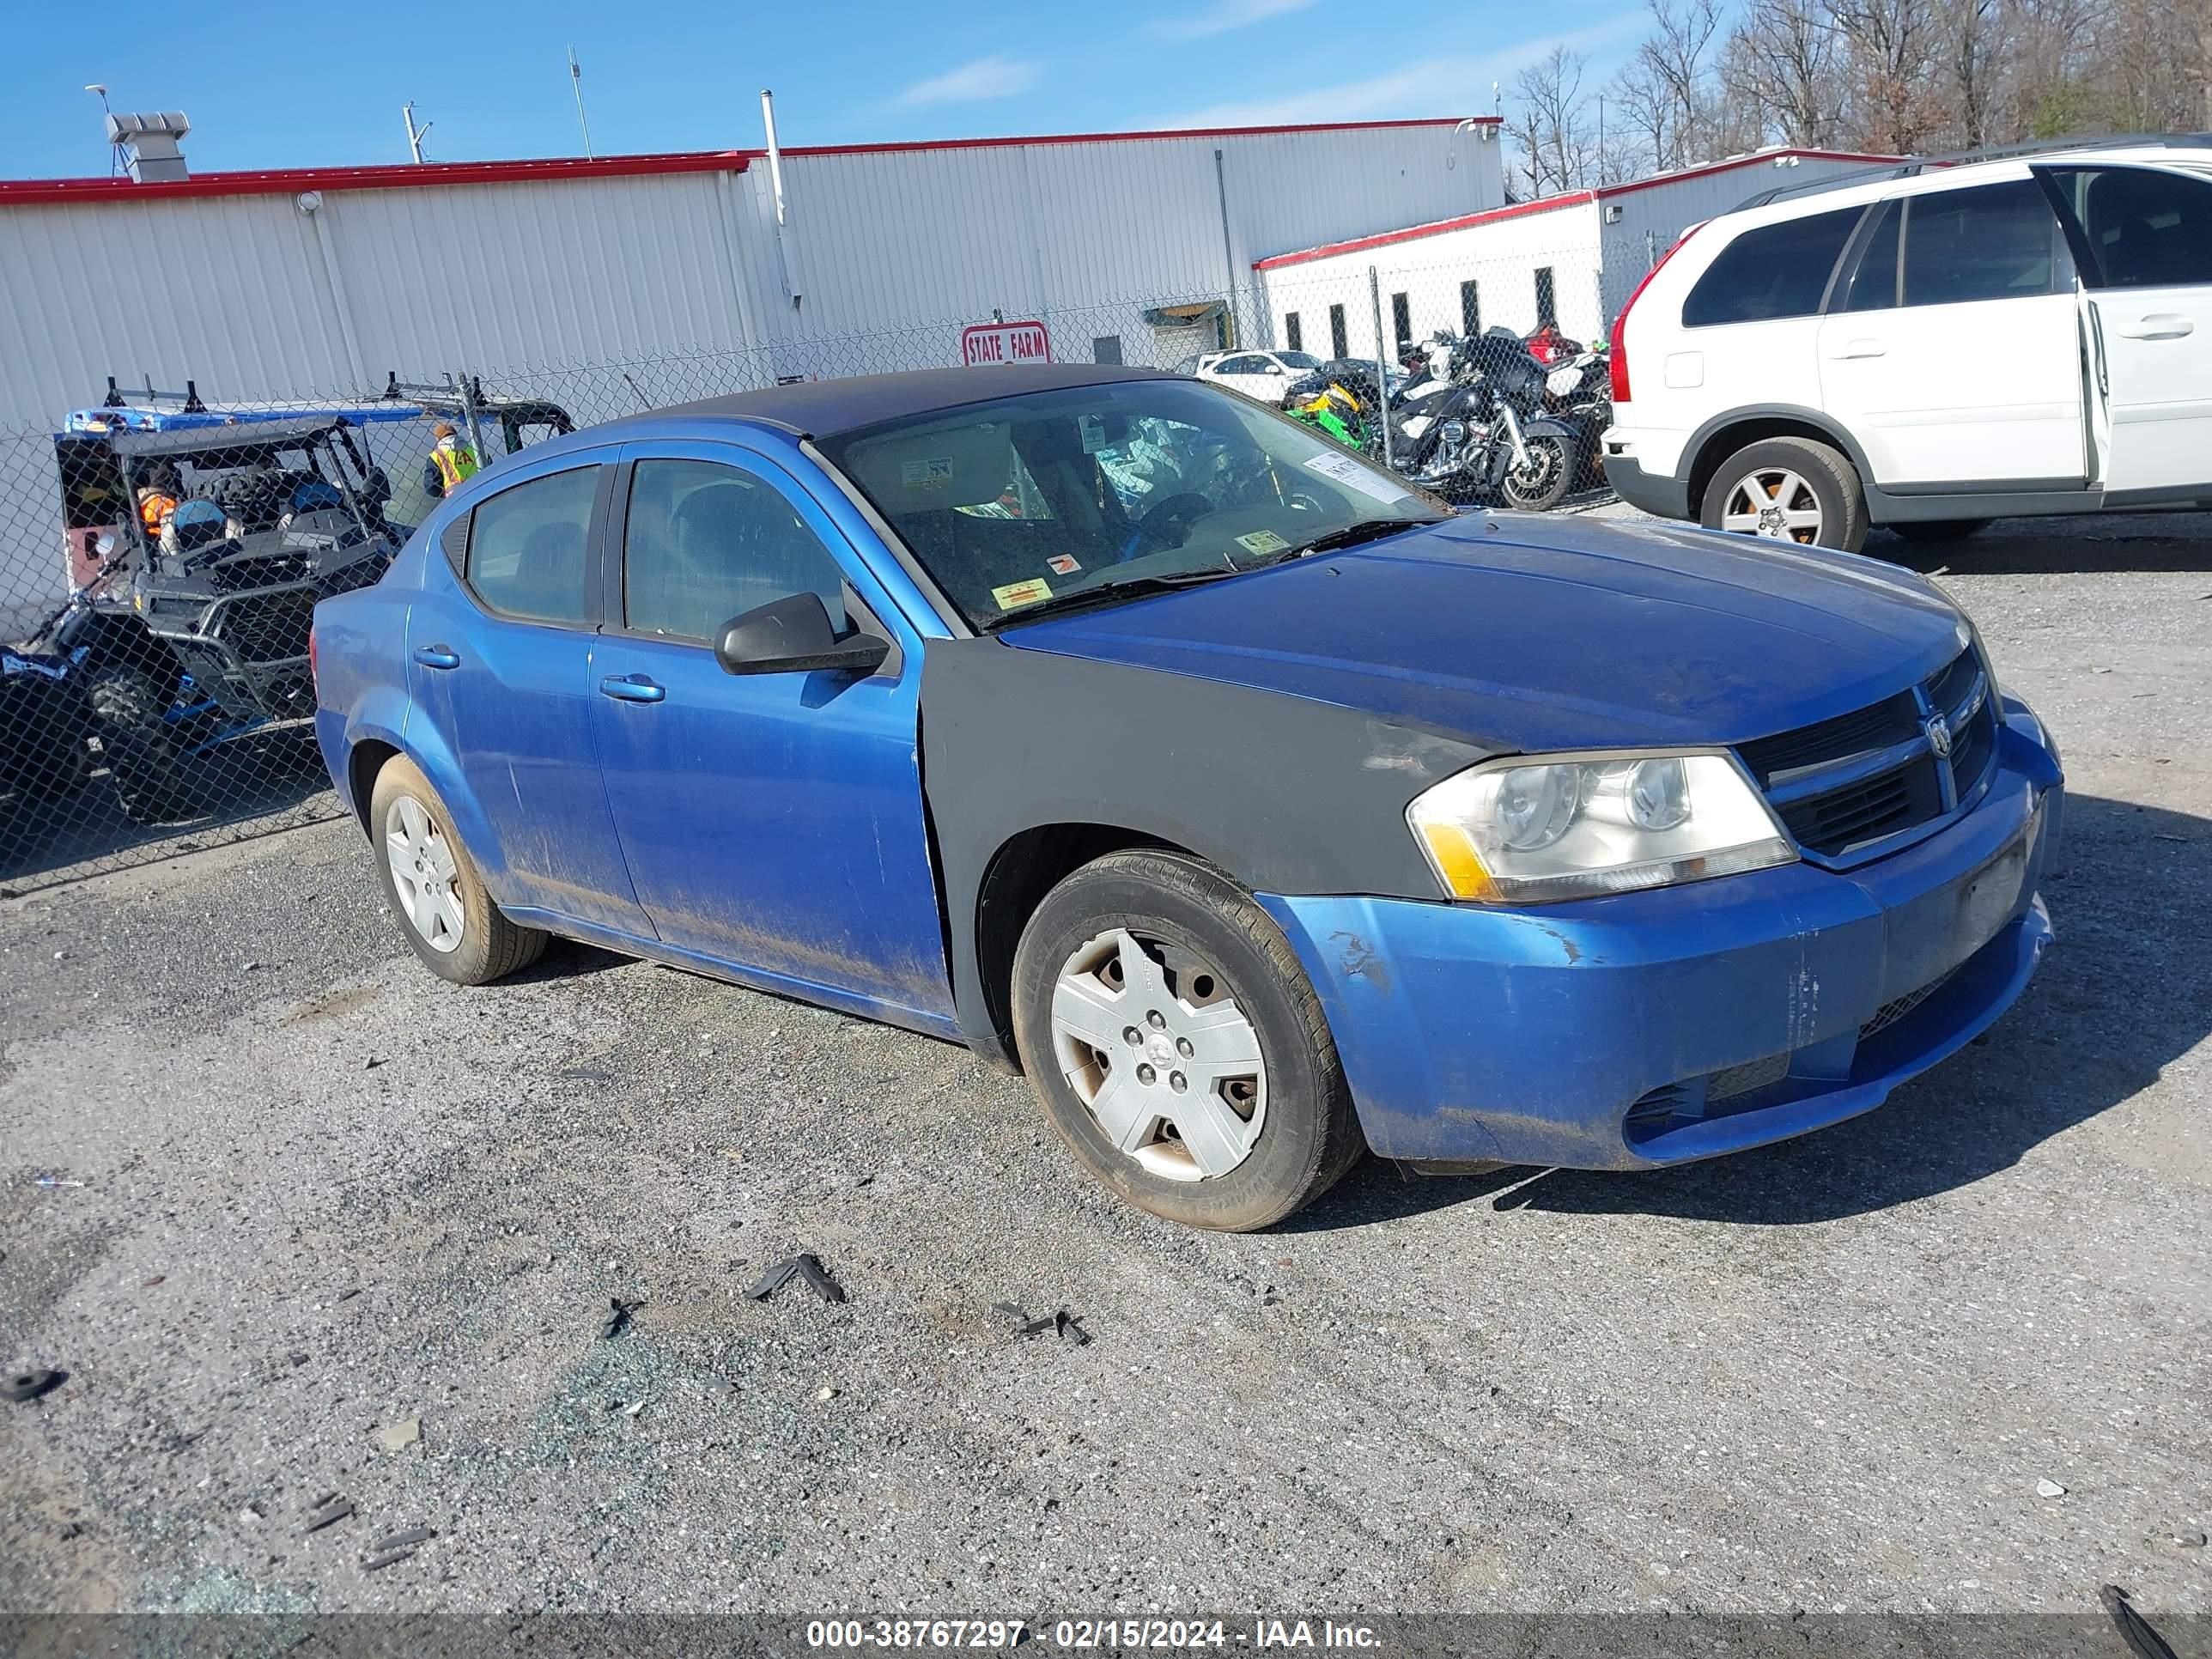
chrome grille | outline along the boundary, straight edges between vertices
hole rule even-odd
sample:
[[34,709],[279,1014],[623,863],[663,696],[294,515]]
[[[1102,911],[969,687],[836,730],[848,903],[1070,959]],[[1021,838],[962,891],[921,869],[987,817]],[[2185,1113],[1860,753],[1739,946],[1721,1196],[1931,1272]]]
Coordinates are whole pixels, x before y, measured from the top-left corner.
[[1987,675],[1976,652],[1970,647],[1921,684],[1842,716],[1738,745],[1738,753],[1802,851],[1819,860],[1855,863],[1948,817],[1978,789],[1995,760],[1996,710]]

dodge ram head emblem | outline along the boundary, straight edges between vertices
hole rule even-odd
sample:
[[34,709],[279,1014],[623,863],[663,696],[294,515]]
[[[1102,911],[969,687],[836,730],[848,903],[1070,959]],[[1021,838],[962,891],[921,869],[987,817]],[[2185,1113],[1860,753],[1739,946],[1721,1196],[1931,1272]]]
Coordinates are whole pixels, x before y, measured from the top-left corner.
[[1947,718],[1941,712],[1929,714],[1924,722],[1923,728],[1934,754],[1937,758],[1948,760],[1953,752],[1953,735]]

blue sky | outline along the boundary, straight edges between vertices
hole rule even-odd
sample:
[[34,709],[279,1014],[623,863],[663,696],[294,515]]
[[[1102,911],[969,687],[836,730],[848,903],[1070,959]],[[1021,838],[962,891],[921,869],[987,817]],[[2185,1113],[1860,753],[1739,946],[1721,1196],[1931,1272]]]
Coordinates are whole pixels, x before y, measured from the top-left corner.
[[264,4],[109,0],[101,5],[11,7],[0,72],[0,177],[104,174],[108,164],[97,103],[82,87],[105,82],[116,110],[184,109],[195,125],[185,151],[196,171],[405,161],[401,104],[414,100],[432,161],[580,154],[565,52],[575,46],[597,153],[757,147],[761,142],[757,90],[775,88],[782,142],[795,144],[1205,125],[1253,125],[1489,112],[1492,80],[1504,82],[1559,40],[1590,54],[1593,84],[1631,49],[1644,27],[1638,0],[1556,0],[1541,9],[1480,0],[1132,0],[1115,9],[966,0],[953,5],[830,0],[792,6],[553,1],[505,4]]

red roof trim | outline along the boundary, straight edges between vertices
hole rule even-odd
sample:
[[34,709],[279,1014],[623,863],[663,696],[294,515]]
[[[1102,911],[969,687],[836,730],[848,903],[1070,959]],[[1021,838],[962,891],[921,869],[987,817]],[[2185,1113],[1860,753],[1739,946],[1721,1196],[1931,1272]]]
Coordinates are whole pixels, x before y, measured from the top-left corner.
[[1440,234],[1591,203],[1596,193],[1586,190],[1504,206],[1417,226],[1273,256],[1255,262],[1255,269],[1265,270],[1425,238]]
[[[0,205],[295,193],[309,191],[378,190],[719,172],[744,172],[765,152],[756,149],[597,157],[213,172],[174,183],[147,184],[112,178],[0,180]],[[787,157],[908,153],[932,150],[1320,133],[1336,131],[1457,126],[1454,117],[1414,120],[1350,122],[1291,125],[1062,134],[785,148]],[[1497,117],[1477,117],[1477,125],[1497,125]]]
[[1520,216],[1577,206],[1698,178],[1791,158],[1875,164],[1901,163],[1910,158],[1891,155],[1840,152],[1801,149],[1782,149],[1757,153],[1619,185],[1572,191],[1375,235],[1276,255],[1255,262],[1255,270],[1271,270],[1416,240]]
[[125,178],[0,180],[0,204],[158,199],[191,197],[296,193],[307,191],[392,189],[659,174],[744,171],[758,152],[734,151],[630,155],[594,159],[567,158],[210,173],[178,182],[139,184]]

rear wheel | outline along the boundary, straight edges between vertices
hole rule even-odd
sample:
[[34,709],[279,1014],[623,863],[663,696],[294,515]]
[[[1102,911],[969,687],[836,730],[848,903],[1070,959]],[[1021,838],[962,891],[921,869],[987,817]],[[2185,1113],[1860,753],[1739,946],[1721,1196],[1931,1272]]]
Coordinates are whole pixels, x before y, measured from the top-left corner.
[[1966,519],[1905,521],[1884,526],[1903,538],[1914,542],[1959,539],[1972,536],[1987,526],[1990,520]]
[[385,894],[414,951],[434,972],[458,984],[479,985],[490,982],[529,965],[544,952],[549,935],[513,922],[492,902],[476,866],[453,831],[445,805],[415,763],[403,757],[389,760],[378,773],[371,794],[368,819]]
[[87,702],[118,799],[126,816],[135,823],[149,823],[180,816],[190,809],[182,760],[163,720],[167,700],[151,676],[139,669],[118,666],[99,672],[87,687]]
[[1013,1007],[1019,1054],[1049,1121],[1079,1160],[1103,1183],[1138,1207],[1190,1226],[1249,1231],[1279,1222],[1334,1185],[1364,1148],[1346,1083],[1318,1000],[1281,932],[1243,890],[1210,866],[1183,854],[1146,848],[1109,854],[1069,876],[1048,895],[1026,927],[1014,960]]
[[1801,437],[1778,437],[1756,441],[1731,454],[1716,471],[1701,503],[1701,522],[1708,528],[1856,552],[1863,544],[1868,526],[1863,489],[1849,459],[1832,446]]

